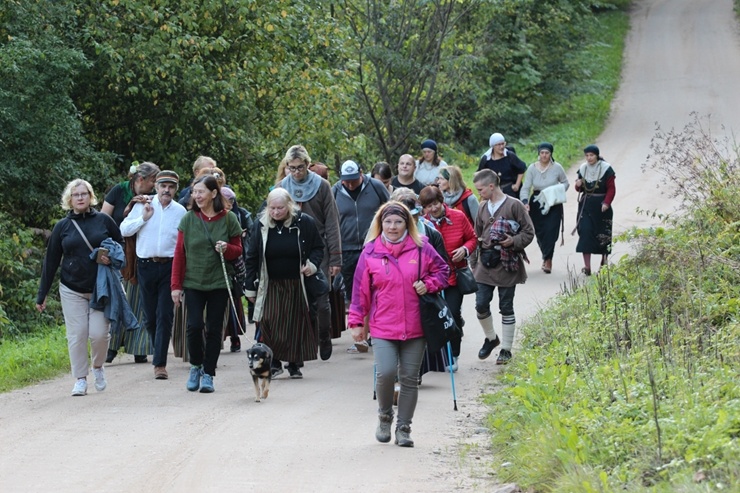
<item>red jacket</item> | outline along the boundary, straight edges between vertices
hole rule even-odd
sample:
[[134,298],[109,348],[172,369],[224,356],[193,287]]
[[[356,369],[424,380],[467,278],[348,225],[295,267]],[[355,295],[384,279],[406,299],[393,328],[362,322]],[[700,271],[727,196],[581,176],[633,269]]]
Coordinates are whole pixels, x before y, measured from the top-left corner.
[[447,204],[443,204],[444,210],[444,215],[439,219],[434,218],[428,214],[425,217],[435,225],[435,227],[442,235],[447,253],[449,258],[448,263],[450,267],[450,276],[448,280],[449,286],[457,286],[455,268],[464,267],[468,262],[464,259],[463,261],[455,263],[451,260],[453,251],[463,246],[468,250],[468,254],[473,254],[477,245],[477,239],[474,231],[465,213],[456,209],[450,208]]

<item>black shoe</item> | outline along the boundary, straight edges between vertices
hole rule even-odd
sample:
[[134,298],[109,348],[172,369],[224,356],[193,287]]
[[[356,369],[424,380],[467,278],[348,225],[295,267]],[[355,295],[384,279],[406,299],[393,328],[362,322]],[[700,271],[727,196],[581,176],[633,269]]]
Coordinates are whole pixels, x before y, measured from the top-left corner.
[[148,362],[147,355],[135,355],[134,358],[134,362],[137,363],[146,363]]
[[492,352],[500,343],[500,340],[497,335],[495,340],[491,341],[487,338],[485,340],[478,354],[479,359],[483,360],[489,357]]
[[503,365],[508,364],[512,357],[512,355],[511,351],[504,349],[502,349],[499,354],[496,363],[498,365]]
[[241,350],[241,346],[239,345],[231,345],[230,348],[230,352],[235,353],[240,352]]
[[298,365],[294,363],[290,363],[287,368],[291,379],[302,379],[303,377],[302,373],[300,370]]
[[108,363],[112,363],[112,362],[115,358],[117,356],[117,352],[116,350],[108,349],[106,358],[105,362]]
[[331,358],[332,352],[332,343],[331,338],[320,338],[319,345],[319,354],[322,361],[325,361]]

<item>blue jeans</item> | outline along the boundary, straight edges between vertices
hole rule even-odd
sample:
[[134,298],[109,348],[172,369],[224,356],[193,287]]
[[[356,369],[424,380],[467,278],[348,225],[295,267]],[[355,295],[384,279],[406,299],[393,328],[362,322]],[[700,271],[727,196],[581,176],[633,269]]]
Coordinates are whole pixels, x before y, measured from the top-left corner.
[[144,259],[137,259],[137,278],[141,291],[141,296],[145,317],[145,327],[151,338],[153,349],[153,367],[166,366],[169,345],[171,337],[174,315],[174,307],[171,295],[170,285],[172,262],[160,263]]
[[[187,343],[191,364],[195,366],[203,365],[203,369],[205,373],[212,376],[216,376],[216,366],[221,350],[223,323],[228,301],[228,292],[225,288],[207,291],[185,288],[185,301],[187,309]],[[204,310],[206,319],[204,324]],[[204,330],[205,332],[205,346],[204,343]]]
[[[493,292],[497,287],[490,285],[481,283],[477,283],[478,287],[476,294],[476,304],[475,308],[479,318],[486,318],[491,315],[490,306],[493,296]],[[514,315],[514,298],[516,285],[509,287],[498,287],[499,298],[499,311],[502,316],[507,316]]]

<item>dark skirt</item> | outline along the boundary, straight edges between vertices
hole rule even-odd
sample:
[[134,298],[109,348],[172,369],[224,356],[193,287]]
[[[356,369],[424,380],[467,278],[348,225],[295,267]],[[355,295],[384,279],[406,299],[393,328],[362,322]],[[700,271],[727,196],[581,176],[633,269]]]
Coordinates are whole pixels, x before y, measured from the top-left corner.
[[108,347],[110,350],[117,351],[123,346],[125,353],[135,355],[153,355],[153,347],[150,336],[144,325],[145,318],[140,286],[127,281],[123,281],[126,297],[133,312],[139,322],[139,329],[129,330],[122,330],[115,332],[111,332],[111,336]]
[[304,297],[300,279],[289,279],[285,280],[269,280],[261,316],[260,327],[262,341],[271,348],[276,359],[289,362],[300,363],[317,359],[318,345],[318,329],[312,319],[309,308]]
[[577,229],[579,236],[576,251],[582,253],[598,254],[605,255],[610,253],[612,240],[613,209],[610,207],[603,213],[601,209],[604,196],[602,193],[595,195],[585,195],[579,203],[578,210],[578,218]]
[[562,204],[555,205],[551,207],[547,214],[543,215],[539,204],[530,200],[529,204],[530,208],[529,214],[534,227],[538,245],[542,253],[542,260],[553,259],[555,246],[560,232],[560,227],[563,217],[563,208]]

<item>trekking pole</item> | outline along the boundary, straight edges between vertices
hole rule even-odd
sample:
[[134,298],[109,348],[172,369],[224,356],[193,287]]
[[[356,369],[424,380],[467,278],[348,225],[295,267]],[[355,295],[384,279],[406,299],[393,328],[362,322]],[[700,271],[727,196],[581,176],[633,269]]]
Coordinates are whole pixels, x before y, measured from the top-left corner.
[[238,326],[242,333],[246,336],[246,332],[242,326],[238,316],[236,316],[237,311],[233,295],[231,288],[231,284],[228,275],[223,254],[223,250],[219,249],[219,255],[226,285],[227,290],[233,311],[235,315],[234,317]]
[[377,384],[376,364],[374,362],[373,369],[373,400],[377,400],[376,388]]
[[448,369],[450,374],[453,399],[454,406],[453,408],[456,412],[458,410],[457,405],[455,384],[453,366],[453,360],[451,347],[451,343],[447,342]]

